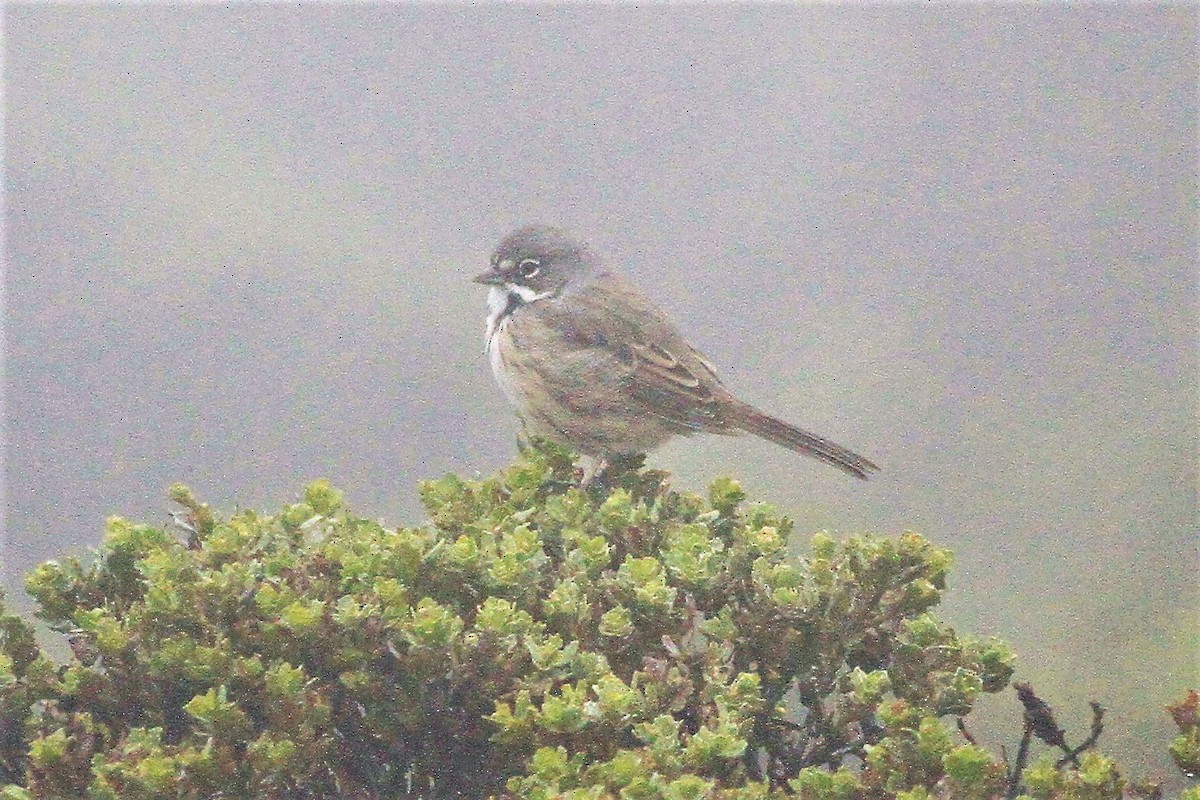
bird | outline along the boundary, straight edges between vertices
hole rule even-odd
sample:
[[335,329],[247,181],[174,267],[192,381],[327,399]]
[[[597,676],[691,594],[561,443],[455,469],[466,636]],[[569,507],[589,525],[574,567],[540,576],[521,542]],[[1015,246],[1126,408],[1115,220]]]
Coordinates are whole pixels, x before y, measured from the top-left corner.
[[532,433],[595,459],[594,469],[584,477],[585,483],[602,474],[613,460],[648,453],[676,435],[749,433],[833,466],[857,478],[866,479],[879,468],[866,457],[763,412],[732,394],[723,384],[711,362],[685,339],[673,322],[644,293],[612,267],[590,244],[561,228],[540,224],[520,227],[503,238],[493,252],[489,268],[472,280],[487,287],[486,353],[496,382]]

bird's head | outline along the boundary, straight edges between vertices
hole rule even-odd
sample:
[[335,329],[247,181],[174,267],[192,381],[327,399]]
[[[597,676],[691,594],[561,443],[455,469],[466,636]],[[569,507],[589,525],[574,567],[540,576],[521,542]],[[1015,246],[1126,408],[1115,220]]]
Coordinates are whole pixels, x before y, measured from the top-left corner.
[[582,284],[599,268],[599,259],[585,243],[564,230],[544,225],[531,225],[514,231],[502,240],[492,256],[489,270],[474,278],[475,282],[497,288],[517,296],[525,303],[558,295]]

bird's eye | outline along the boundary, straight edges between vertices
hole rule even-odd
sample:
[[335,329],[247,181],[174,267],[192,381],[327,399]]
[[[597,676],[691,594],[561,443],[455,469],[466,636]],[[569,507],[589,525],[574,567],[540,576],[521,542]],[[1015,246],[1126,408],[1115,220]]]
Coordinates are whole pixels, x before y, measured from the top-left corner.
[[524,278],[531,278],[537,275],[540,270],[540,263],[537,259],[528,258],[521,261],[518,266],[518,273]]

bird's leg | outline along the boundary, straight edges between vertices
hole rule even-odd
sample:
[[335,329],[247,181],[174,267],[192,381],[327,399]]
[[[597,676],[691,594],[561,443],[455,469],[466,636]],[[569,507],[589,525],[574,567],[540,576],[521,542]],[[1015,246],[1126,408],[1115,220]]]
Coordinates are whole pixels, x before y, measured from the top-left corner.
[[605,458],[599,458],[593,460],[591,464],[585,471],[580,486],[585,489],[591,487],[598,481],[602,481],[603,474],[610,464],[609,460]]
[[520,429],[517,435],[517,447],[519,453],[524,453],[533,443],[534,437],[525,416],[518,411],[516,415],[520,424]]

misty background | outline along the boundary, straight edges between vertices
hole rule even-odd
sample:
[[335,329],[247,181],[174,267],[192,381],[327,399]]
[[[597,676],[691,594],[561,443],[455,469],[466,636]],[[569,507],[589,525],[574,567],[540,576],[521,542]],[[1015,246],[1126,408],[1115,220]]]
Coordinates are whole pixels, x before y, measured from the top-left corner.
[[[1173,6],[409,6],[9,5],[4,6],[5,175],[3,583],[18,610],[30,611],[21,576],[43,559],[89,553],[111,513],[165,525],[167,485],[182,480],[216,507],[277,509],[317,476],[343,487],[354,510],[395,525],[423,523],[414,482],[448,472],[489,473],[512,459],[517,426],[483,359],[484,292],[472,283],[499,238],[520,223],[551,222],[582,233],[663,306],[745,400],[872,457],[884,470],[867,484],[756,439],[679,439],[651,457],[691,490],[724,473],[795,517],[800,545],[813,530],[923,533],[957,554],[943,616],[963,631],[1003,636],[1019,651],[1018,679],[1033,681],[1077,741],[1085,735],[1092,697],[1110,707],[1103,745],[1137,768],[1169,776],[1167,703],[1200,679],[1197,508],[1196,216],[1197,6]],[[984,743],[1015,748],[1021,711],[1009,691],[984,705],[995,731]]]

